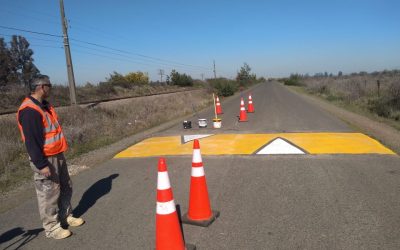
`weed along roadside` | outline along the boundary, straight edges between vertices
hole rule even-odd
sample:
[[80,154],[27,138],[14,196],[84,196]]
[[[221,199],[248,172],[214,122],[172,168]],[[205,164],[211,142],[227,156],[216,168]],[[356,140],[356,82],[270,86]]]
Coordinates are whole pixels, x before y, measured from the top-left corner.
[[[151,96],[104,103],[98,105],[92,108],[86,108],[77,106],[73,107],[64,107],[57,110],[70,148],[66,155],[69,162],[73,162],[82,155],[91,151],[104,147],[127,137],[174,119],[180,117],[193,113],[192,104],[198,110],[211,105],[210,95],[205,88],[187,92],[166,94],[157,96]],[[29,169],[27,155],[23,144],[20,139],[19,131],[16,125],[15,115],[10,115],[0,118],[0,129],[1,131],[0,142],[2,146],[0,150],[1,167],[0,172],[0,189],[1,193],[5,193],[24,183],[24,182],[32,177],[32,171]],[[191,102],[192,105],[184,105]]]
[[399,116],[400,112],[400,71],[392,71],[374,72],[369,74],[364,72],[354,73],[352,75],[330,76],[324,77],[320,75],[312,77],[297,75],[293,75],[282,82],[291,90],[301,94],[305,98],[345,121],[355,128],[385,144],[400,154],[400,120]]
[[349,110],[386,123],[400,131],[400,71],[394,70],[392,71],[386,71],[369,73],[363,72],[348,75],[332,76],[319,74],[313,77],[298,75],[293,75],[284,81],[284,85],[299,87],[308,93],[322,98],[328,101],[336,104]]

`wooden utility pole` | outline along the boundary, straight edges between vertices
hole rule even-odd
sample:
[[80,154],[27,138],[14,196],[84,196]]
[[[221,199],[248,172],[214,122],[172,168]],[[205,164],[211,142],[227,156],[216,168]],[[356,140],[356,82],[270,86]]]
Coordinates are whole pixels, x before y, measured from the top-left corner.
[[213,69],[214,75],[214,79],[216,79],[216,73],[215,60],[213,60]]
[[164,70],[160,69],[159,70],[159,74],[158,72],[159,76],[160,74],[161,80],[160,82],[162,83],[163,76],[164,74]]
[[66,57],[67,70],[68,76],[70,95],[70,99],[71,105],[77,105],[76,96],[75,82],[73,68],[70,50],[69,41],[67,30],[67,21],[65,18],[64,7],[63,0],[60,0],[61,21],[63,33],[63,39]]

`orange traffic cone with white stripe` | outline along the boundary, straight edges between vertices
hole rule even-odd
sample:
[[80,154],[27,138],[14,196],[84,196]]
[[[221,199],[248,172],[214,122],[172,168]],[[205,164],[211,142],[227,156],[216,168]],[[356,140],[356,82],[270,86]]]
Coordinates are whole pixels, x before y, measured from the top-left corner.
[[210,225],[219,215],[219,211],[213,211],[210,204],[204,169],[200,149],[199,142],[196,138],[194,141],[193,148],[192,168],[191,175],[190,191],[189,204],[189,208],[187,213],[183,215],[182,221],[183,223],[201,226],[206,227]]
[[243,97],[241,97],[240,111],[239,122],[245,122],[249,121],[247,119],[247,114],[245,109]]
[[183,237],[175,204],[168,174],[167,170],[167,166],[166,162],[164,158],[160,158],[158,162],[157,196],[156,219],[156,250],[162,250],[166,249],[170,250],[177,249],[185,249],[185,245]]
[[222,108],[220,102],[218,95],[216,98],[216,114],[218,115],[223,114]]
[[247,112],[250,113],[254,113],[255,111],[253,104],[252,98],[251,94],[249,94],[248,101],[248,107]]

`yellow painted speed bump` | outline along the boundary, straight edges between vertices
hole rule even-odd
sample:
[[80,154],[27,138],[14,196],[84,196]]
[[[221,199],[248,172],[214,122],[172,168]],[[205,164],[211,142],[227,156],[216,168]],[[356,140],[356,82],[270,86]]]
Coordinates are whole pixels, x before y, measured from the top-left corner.
[[[255,154],[268,144],[279,138],[309,154],[386,154],[395,155],[395,153],[381,144],[377,141],[361,133],[278,133],[276,134],[220,134],[207,137],[201,139],[202,151],[202,155],[248,155]],[[168,136],[166,137],[153,137],[136,144],[117,154],[114,158],[146,157],[168,155],[191,155],[191,148],[189,144],[182,144],[181,136]]]

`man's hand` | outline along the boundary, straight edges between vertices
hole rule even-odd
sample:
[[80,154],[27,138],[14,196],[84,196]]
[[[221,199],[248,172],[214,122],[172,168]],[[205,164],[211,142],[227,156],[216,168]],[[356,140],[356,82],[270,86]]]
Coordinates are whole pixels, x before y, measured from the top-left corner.
[[46,168],[40,169],[40,173],[46,177],[47,177],[51,176],[51,172],[49,167],[44,167]]

